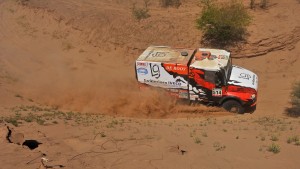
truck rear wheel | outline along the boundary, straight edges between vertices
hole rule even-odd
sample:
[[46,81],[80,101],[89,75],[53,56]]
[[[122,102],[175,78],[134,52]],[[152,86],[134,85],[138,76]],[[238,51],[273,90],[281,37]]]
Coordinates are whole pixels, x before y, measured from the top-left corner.
[[225,102],[222,104],[222,106],[223,108],[228,111],[234,113],[244,113],[245,111],[244,107],[242,107],[242,105],[238,102],[234,100],[229,100]]

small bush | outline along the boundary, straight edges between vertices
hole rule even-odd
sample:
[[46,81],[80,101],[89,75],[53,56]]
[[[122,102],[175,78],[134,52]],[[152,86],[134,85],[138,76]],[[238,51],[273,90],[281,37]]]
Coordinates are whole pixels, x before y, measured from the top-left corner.
[[4,120],[4,121],[13,125],[16,127],[18,127],[19,126],[18,119],[14,117],[10,117],[5,119]]
[[144,7],[142,8],[136,7],[136,3],[134,3],[132,8],[131,11],[132,9],[132,14],[136,20],[141,21],[139,20],[145,19],[149,17],[150,17],[148,6],[149,4],[149,0],[144,0]]
[[202,12],[200,17],[196,20],[197,28],[204,31],[204,42],[206,42],[218,45],[223,46],[242,40],[243,40],[246,34],[246,26],[248,26],[250,22],[251,18],[247,11],[241,2],[236,1],[232,1],[229,3],[219,4],[219,5],[215,3],[211,0],[205,0],[201,2],[204,4],[204,8]]
[[63,50],[69,51],[70,50],[74,48],[75,48],[71,43],[67,42],[63,42],[62,44]]
[[30,113],[22,119],[25,121],[28,122],[32,122],[37,118],[31,113]]
[[255,8],[255,0],[250,0],[250,8],[253,9]]
[[299,137],[297,136],[292,136],[294,137],[289,137],[287,141],[288,144],[293,143],[295,143],[295,145],[298,141],[299,143]]
[[15,97],[17,97],[22,99],[24,97],[18,94],[15,94]]
[[103,132],[100,133],[101,137],[106,137],[106,134]]
[[300,82],[298,82],[294,84],[291,94],[291,99],[290,104],[291,102],[291,107],[286,109],[286,114],[293,117],[299,117],[300,115]]
[[178,8],[181,4],[181,0],[160,0],[160,3],[161,7],[167,8],[168,7],[174,7]]
[[250,0],[250,7],[251,9],[255,9],[256,7],[257,6],[258,6],[262,9],[267,9],[268,8],[269,0],[260,0],[260,3],[255,3],[255,0]]
[[262,9],[266,9],[268,4],[268,0],[261,0],[260,6]]
[[22,5],[28,5],[29,1],[30,0],[17,0],[18,3]]
[[198,144],[202,143],[202,142],[200,138],[196,137],[194,140],[195,143]]
[[277,136],[276,135],[272,135],[270,140],[274,141],[278,141],[279,140]]
[[221,145],[219,142],[215,142],[214,144],[213,142],[213,147],[214,147],[216,151],[222,151],[227,147],[225,145]]
[[280,152],[280,146],[274,143],[273,143],[268,147],[268,151],[271,152],[273,152],[275,154]]

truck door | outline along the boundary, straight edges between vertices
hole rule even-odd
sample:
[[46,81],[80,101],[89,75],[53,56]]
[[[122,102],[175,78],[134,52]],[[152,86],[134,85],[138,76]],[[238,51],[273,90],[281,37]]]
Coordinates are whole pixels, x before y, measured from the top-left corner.
[[211,98],[215,101],[219,101],[223,95],[224,81],[224,77],[223,77],[221,72],[217,71],[216,73],[215,71],[214,78],[215,78],[214,81],[215,85],[213,89],[212,90],[212,97],[214,98]]
[[223,83],[222,76],[219,72],[215,71],[202,70],[200,69],[194,68],[190,68],[189,79],[190,86],[189,87],[190,99],[193,100],[197,100],[207,102],[214,102],[220,100],[222,96],[223,91],[222,89]]

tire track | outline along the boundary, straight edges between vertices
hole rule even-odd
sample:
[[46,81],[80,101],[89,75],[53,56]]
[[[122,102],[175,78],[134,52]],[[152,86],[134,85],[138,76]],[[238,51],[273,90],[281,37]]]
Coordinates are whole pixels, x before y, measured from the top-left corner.
[[232,50],[233,55],[236,55],[232,58],[249,58],[261,56],[271,52],[282,50],[291,50],[295,48],[295,44],[297,44],[300,40],[300,26],[298,26],[294,28],[290,34],[282,34],[278,35],[268,38],[262,39],[258,41],[244,45],[240,48]]

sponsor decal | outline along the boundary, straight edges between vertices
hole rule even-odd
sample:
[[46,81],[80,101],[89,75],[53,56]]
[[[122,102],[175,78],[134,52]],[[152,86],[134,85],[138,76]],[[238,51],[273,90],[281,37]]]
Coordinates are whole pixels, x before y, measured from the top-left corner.
[[246,69],[238,68],[235,66],[233,66],[233,67],[229,82],[227,83],[232,84],[234,84],[240,86],[248,87],[252,88],[257,89],[257,85],[258,81],[257,75],[250,71]]
[[167,52],[156,52],[151,54],[153,58],[154,57],[164,57],[169,53]]
[[160,70],[158,65],[156,64],[152,64],[150,63],[151,74],[153,78],[154,76],[157,80],[160,76]]
[[147,67],[148,65],[148,63],[146,62],[137,62],[137,66],[140,67]]
[[148,70],[144,68],[138,68],[137,71],[138,74],[144,75],[148,74]]
[[153,83],[165,85],[179,87],[183,84],[180,82],[165,81],[157,80],[150,80],[144,79],[144,83]]
[[247,79],[248,81],[251,77],[251,75],[245,73],[241,73],[238,78]]
[[253,85],[255,85],[255,77],[257,76],[253,75],[252,84]]
[[178,67],[171,65],[169,66],[167,66],[165,67],[167,71],[181,72],[185,72],[187,69],[187,67],[182,67],[176,66]]
[[181,79],[177,79],[176,82],[179,83],[187,83],[185,82]]
[[181,65],[170,63],[172,64],[168,63],[163,63],[162,65],[166,71],[173,75],[177,74],[178,76],[178,74],[183,75],[187,75],[188,73],[188,67],[185,65]]

